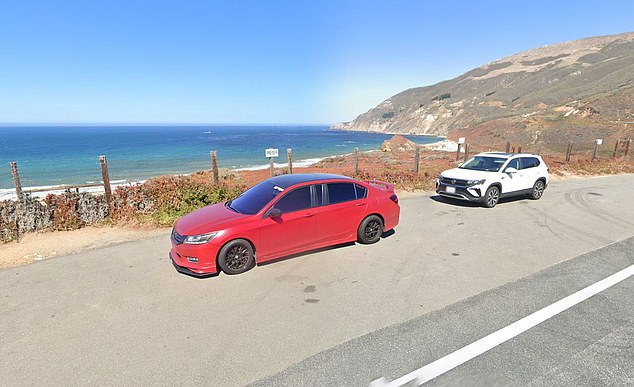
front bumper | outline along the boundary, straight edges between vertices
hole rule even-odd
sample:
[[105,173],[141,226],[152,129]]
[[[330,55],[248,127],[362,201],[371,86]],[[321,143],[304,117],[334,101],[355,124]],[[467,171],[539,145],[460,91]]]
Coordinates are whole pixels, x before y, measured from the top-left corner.
[[170,260],[177,271],[183,274],[184,274],[199,278],[202,278],[210,276],[217,275],[217,273],[198,273],[186,267],[181,266],[176,263],[172,256],[171,252],[169,253],[168,253]]
[[484,200],[484,195],[485,189],[481,185],[467,186],[454,185],[442,183],[436,180],[436,193],[442,196],[456,199],[469,201],[476,202],[480,202]]
[[[219,247],[211,243],[200,245],[195,245],[175,244],[172,239],[172,247],[169,253],[170,259],[177,270],[182,273],[197,276],[207,276],[217,273],[216,258],[218,253]],[[189,258],[196,258],[198,262],[191,262]]]

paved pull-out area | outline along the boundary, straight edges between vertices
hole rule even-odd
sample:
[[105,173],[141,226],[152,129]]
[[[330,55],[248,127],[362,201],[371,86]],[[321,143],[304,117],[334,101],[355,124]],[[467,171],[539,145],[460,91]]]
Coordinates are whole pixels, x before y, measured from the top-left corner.
[[[27,266],[0,271],[0,385],[51,384],[182,384],[243,385],[276,377],[321,354],[383,329],[391,329],[448,310],[454,310],[449,340],[440,330],[428,344],[429,357],[412,356],[401,368],[380,368],[354,381],[363,384],[382,376],[394,379],[481,337],[484,330],[475,323],[493,313],[500,313],[499,328],[573,292],[573,282],[563,281],[565,289],[540,286],[526,293],[523,305],[499,300],[491,304],[484,317],[465,303],[470,296],[483,297],[501,286],[532,278],[539,272],[560,263],[634,236],[634,207],[631,200],[634,175],[552,182],[541,201],[519,200],[500,203],[494,210],[440,201],[425,195],[402,198],[402,222],[392,235],[371,246],[351,245],[304,255],[255,268],[242,276],[220,276],[199,280],[176,273],[167,258],[168,234],[154,239],[133,242],[44,261]],[[604,313],[613,309],[613,303],[593,305],[608,296],[600,295],[590,300],[589,313]],[[573,269],[588,284],[600,274],[583,268]],[[488,356],[514,343],[509,342],[482,356]],[[396,342],[386,358],[402,349]],[[502,376],[522,382],[526,380],[503,372]],[[536,349],[527,346],[527,358]],[[471,316],[458,314],[474,310]],[[351,364],[357,359],[346,357]]]
[[[388,379],[375,385],[392,386],[386,382],[394,380],[398,386],[414,379],[405,377],[413,370],[437,360],[519,320],[524,317],[608,276],[623,269],[631,271],[634,260],[634,238],[630,238],[554,266],[522,279],[480,294],[423,316],[373,332],[311,357],[280,373],[253,384],[258,386],[305,385],[326,385],[367,386],[382,376]],[[484,386],[499,385],[631,385],[634,380],[634,277],[630,277],[557,315],[430,381],[426,385],[480,385]]]

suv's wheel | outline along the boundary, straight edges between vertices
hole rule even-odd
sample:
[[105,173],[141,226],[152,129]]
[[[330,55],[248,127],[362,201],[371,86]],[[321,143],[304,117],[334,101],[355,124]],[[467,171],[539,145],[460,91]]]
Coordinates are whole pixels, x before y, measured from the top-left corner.
[[380,238],[383,233],[383,228],[384,226],[381,218],[375,215],[370,215],[363,220],[359,226],[357,234],[359,242],[363,244],[370,244],[378,242]]
[[541,198],[543,194],[545,187],[545,183],[541,180],[537,180],[534,184],[530,196],[533,200],[537,200]]
[[499,200],[500,195],[500,191],[498,187],[496,186],[491,186],[486,190],[485,195],[485,199],[483,203],[485,207],[490,208],[494,207],[498,202]]
[[223,246],[218,255],[218,264],[223,271],[228,274],[237,274],[242,273],[250,269],[254,263],[254,253],[253,248],[249,242],[243,239],[235,239]]

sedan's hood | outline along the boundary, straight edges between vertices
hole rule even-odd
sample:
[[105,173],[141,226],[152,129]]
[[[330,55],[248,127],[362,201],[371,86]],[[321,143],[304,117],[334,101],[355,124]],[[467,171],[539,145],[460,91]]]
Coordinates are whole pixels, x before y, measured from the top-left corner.
[[498,172],[483,171],[473,170],[467,169],[456,168],[448,170],[442,172],[441,175],[446,178],[450,178],[464,180],[476,180],[486,178],[492,174]]
[[194,211],[182,217],[176,222],[175,227],[177,232],[182,235],[191,235],[202,234],[221,230],[241,220],[245,219],[249,215],[240,214],[226,207],[224,203],[217,203],[219,204],[210,205]]

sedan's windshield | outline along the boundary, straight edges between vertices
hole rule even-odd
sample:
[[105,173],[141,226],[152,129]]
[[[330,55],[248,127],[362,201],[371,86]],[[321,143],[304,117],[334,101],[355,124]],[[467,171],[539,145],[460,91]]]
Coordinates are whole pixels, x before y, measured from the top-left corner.
[[497,172],[501,167],[507,159],[495,157],[475,156],[469,160],[459,167],[461,169],[465,169],[482,171]]
[[256,185],[245,192],[232,201],[227,203],[227,207],[239,213],[246,214],[254,214],[258,212],[268,203],[285,189],[265,181]]

